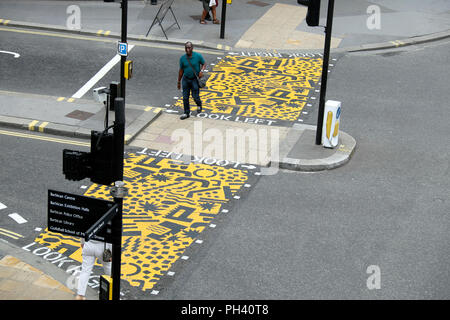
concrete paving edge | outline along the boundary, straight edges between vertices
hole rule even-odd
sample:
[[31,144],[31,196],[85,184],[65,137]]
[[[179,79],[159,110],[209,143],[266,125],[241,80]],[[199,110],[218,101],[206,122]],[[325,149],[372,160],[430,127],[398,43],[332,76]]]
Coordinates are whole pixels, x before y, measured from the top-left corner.
[[270,166],[279,166],[279,168],[297,171],[304,171],[308,172],[315,171],[320,171],[334,169],[342,166],[348,162],[355,151],[356,145],[356,140],[348,134],[342,131],[339,132],[339,142],[334,154],[326,158],[310,159],[298,159],[290,158],[287,156],[301,136],[306,130],[316,131],[316,127],[311,125],[305,125],[295,124],[288,133],[286,138],[280,146],[280,161],[272,160]]
[[[9,255],[19,259],[57,281],[70,290],[67,286],[67,281],[71,274],[67,273],[62,269],[38,256],[31,254],[25,250],[3,239],[0,239],[0,250],[1,256]],[[87,286],[86,297],[90,300],[98,300],[98,293],[93,289]],[[74,292],[74,298],[76,289],[71,291]]]
[[[58,32],[62,32],[81,35],[94,36],[109,38],[121,39],[121,34],[116,32],[111,32],[106,35],[98,32],[98,30],[82,29],[84,30],[72,30],[58,26],[52,25],[29,22],[14,21],[10,20],[6,26],[24,28],[34,29]],[[180,45],[184,45],[185,42],[190,41],[197,47],[209,49],[224,50],[232,50],[232,47],[220,44],[216,44],[200,40],[184,39],[167,39],[160,37],[148,36],[128,34],[127,37],[127,41],[131,40],[149,42]]]
[[[0,115],[0,126],[18,129],[64,136],[67,137],[72,137],[84,139],[90,139],[91,134],[91,130],[83,127],[54,123],[49,122],[44,128],[38,128],[37,124],[30,127],[30,119],[8,116]],[[162,110],[160,107],[159,110],[153,110],[153,112],[144,112],[140,118],[136,119],[126,127],[125,142],[126,145],[130,143],[134,138],[161,114]]]
[[[344,52],[350,52],[367,51],[394,48],[440,40],[450,37],[450,30],[425,35],[379,43],[370,44],[366,44],[358,46],[339,48],[335,48],[330,51],[337,53]],[[82,30],[72,30],[58,26],[38,23],[15,21],[9,20],[6,26],[37,29],[50,31],[71,33],[74,34],[96,36],[107,37],[120,39],[121,35],[118,33],[112,32],[107,35],[99,34],[98,31],[86,29]],[[161,43],[169,44],[182,45],[189,40],[197,47],[227,51],[236,50],[232,47],[225,45],[213,43],[200,40],[184,39],[167,39],[159,37],[128,34],[126,39],[130,40]]]

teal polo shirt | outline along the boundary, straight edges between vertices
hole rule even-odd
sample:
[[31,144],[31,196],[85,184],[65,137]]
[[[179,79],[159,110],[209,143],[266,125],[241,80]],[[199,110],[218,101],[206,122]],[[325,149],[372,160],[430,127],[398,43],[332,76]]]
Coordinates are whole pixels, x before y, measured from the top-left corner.
[[[180,59],[179,63],[180,67],[183,71],[183,75],[188,78],[191,79],[195,78],[195,75],[193,71],[188,62],[186,53]],[[197,74],[198,75],[201,69],[200,64],[203,65],[205,64],[205,60],[201,54],[196,52],[192,52],[192,56],[189,59]]]

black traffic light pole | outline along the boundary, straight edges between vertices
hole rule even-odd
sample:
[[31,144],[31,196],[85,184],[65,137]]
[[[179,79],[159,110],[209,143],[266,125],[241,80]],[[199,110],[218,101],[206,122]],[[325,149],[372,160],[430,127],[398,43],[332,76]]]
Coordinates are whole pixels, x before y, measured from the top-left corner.
[[322,74],[321,83],[320,98],[318,114],[317,126],[316,135],[316,145],[322,145],[321,137],[322,139],[322,128],[323,124],[325,103],[328,71],[330,51],[332,30],[333,15],[334,7],[334,0],[329,0],[328,4],[327,19],[327,23],[325,29],[326,36],[325,39],[324,52]]
[[114,104],[115,113],[114,132],[114,167],[115,185],[111,190],[111,194],[114,198],[114,201],[118,207],[118,211],[112,220],[112,235],[113,239],[112,252],[112,269],[111,273],[112,277],[112,300],[120,300],[120,289],[121,267],[122,232],[122,221],[123,199],[126,195],[126,188],[124,188],[123,177],[124,144],[125,126],[125,103],[124,98],[120,97],[115,99]]
[[222,3],[221,20],[220,37],[220,39],[224,39],[225,32],[225,28],[226,12],[226,4],[227,0],[223,0]]
[[[111,272],[112,278],[112,300],[120,300],[121,257],[122,243],[122,223],[123,199],[126,195],[127,191],[124,186],[123,177],[124,144],[125,128],[125,64],[127,56],[121,55],[121,62],[120,87],[120,97],[115,98],[113,102],[115,114],[114,131],[114,164],[115,185],[111,190],[111,194],[114,198],[114,202],[118,205],[118,211],[112,220],[112,235],[113,239],[112,254],[112,268]],[[121,0],[122,13],[121,42],[127,44],[127,22],[128,0]]]
[[[121,6],[122,10],[122,21],[121,38],[121,42],[126,44],[127,40],[127,20],[128,4],[128,0],[122,0]],[[125,99],[125,64],[127,57],[125,56],[121,56],[121,66],[120,85],[120,89],[121,93],[120,96]]]

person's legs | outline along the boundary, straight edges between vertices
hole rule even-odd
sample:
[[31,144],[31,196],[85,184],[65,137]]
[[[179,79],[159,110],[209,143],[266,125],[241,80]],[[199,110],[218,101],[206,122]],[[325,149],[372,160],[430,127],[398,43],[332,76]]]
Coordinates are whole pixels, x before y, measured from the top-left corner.
[[211,7],[211,11],[213,16],[213,23],[216,24],[220,24],[220,22],[217,18],[216,13],[216,7],[215,5]]
[[202,0],[203,8],[203,10],[200,22],[202,24],[206,24],[205,18],[209,10],[209,1],[207,0]]
[[86,255],[83,253],[82,264],[82,269],[79,278],[78,283],[77,294],[84,297],[86,292],[87,286],[88,281],[95,261],[95,257],[94,256]]
[[185,113],[188,117],[190,114],[190,104],[189,100],[191,88],[190,82],[187,78],[183,77],[182,80],[183,97],[184,115]]
[[192,96],[194,100],[198,107],[197,110],[197,111],[199,114],[202,110],[202,102],[200,98],[199,91],[198,81],[195,78],[192,82]]

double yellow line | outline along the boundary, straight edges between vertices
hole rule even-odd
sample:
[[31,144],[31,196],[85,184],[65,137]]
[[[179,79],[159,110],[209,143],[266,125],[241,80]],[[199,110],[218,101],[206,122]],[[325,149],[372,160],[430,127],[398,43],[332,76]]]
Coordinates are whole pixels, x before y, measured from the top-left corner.
[[[24,138],[46,141],[64,144],[68,144],[80,146],[90,147],[90,142],[81,142],[73,140],[56,138],[38,135],[29,134],[25,133],[9,131],[5,130],[0,130],[0,134]],[[36,121],[38,120],[33,120]]]
[[[0,31],[4,31],[36,35],[54,37],[82,40],[95,41],[102,42],[117,43],[117,39],[107,38],[111,31],[98,30],[95,36],[93,33],[91,36],[85,36],[73,34],[55,33],[50,32],[38,31],[15,29],[11,29],[9,25],[8,27],[0,27]],[[157,43],[137,42],[133,42],[134,45],[142,47],[147,47],[165,49],[179,51],[184,51],[184,47],[178,46],[168,45]],[[218,55],[222,55],[223,53],[211,50],[198,48],[196,51],[201,53]],[[222,45],[217,45],[217,49],[227,50],[231,50],[232,48],[228,46]],[[6,20],[3,24],[7,25],[6,24],[10,22],[10,20]],[[143,37],[137,40],[147,40]],[[128,41],[131,43],[133,40]]]
[[76,100],[74,98],[58,97],[57,100],[59,102],[61,102],[65,100],[70,103]]
[[22,235],[5,229],[1,228],[0,229],[0,234],[7,236],[16,240],[20,238],[21,238],[25,237],[23,236]]
[[389,41],[397,47],[404,46],[405,44],[406,43],[399,40],[394,40],[396,41]]
[[149,106],[145,106],[147,107],[143,110],[147,112],[153,110],[154,113],[159,113],[162,109],[163,108]]
[[98,35],[96,36],[100,36],[104,35],[102,36],[107,36],[109,35],[111,31],[98,30],[96,34]]

